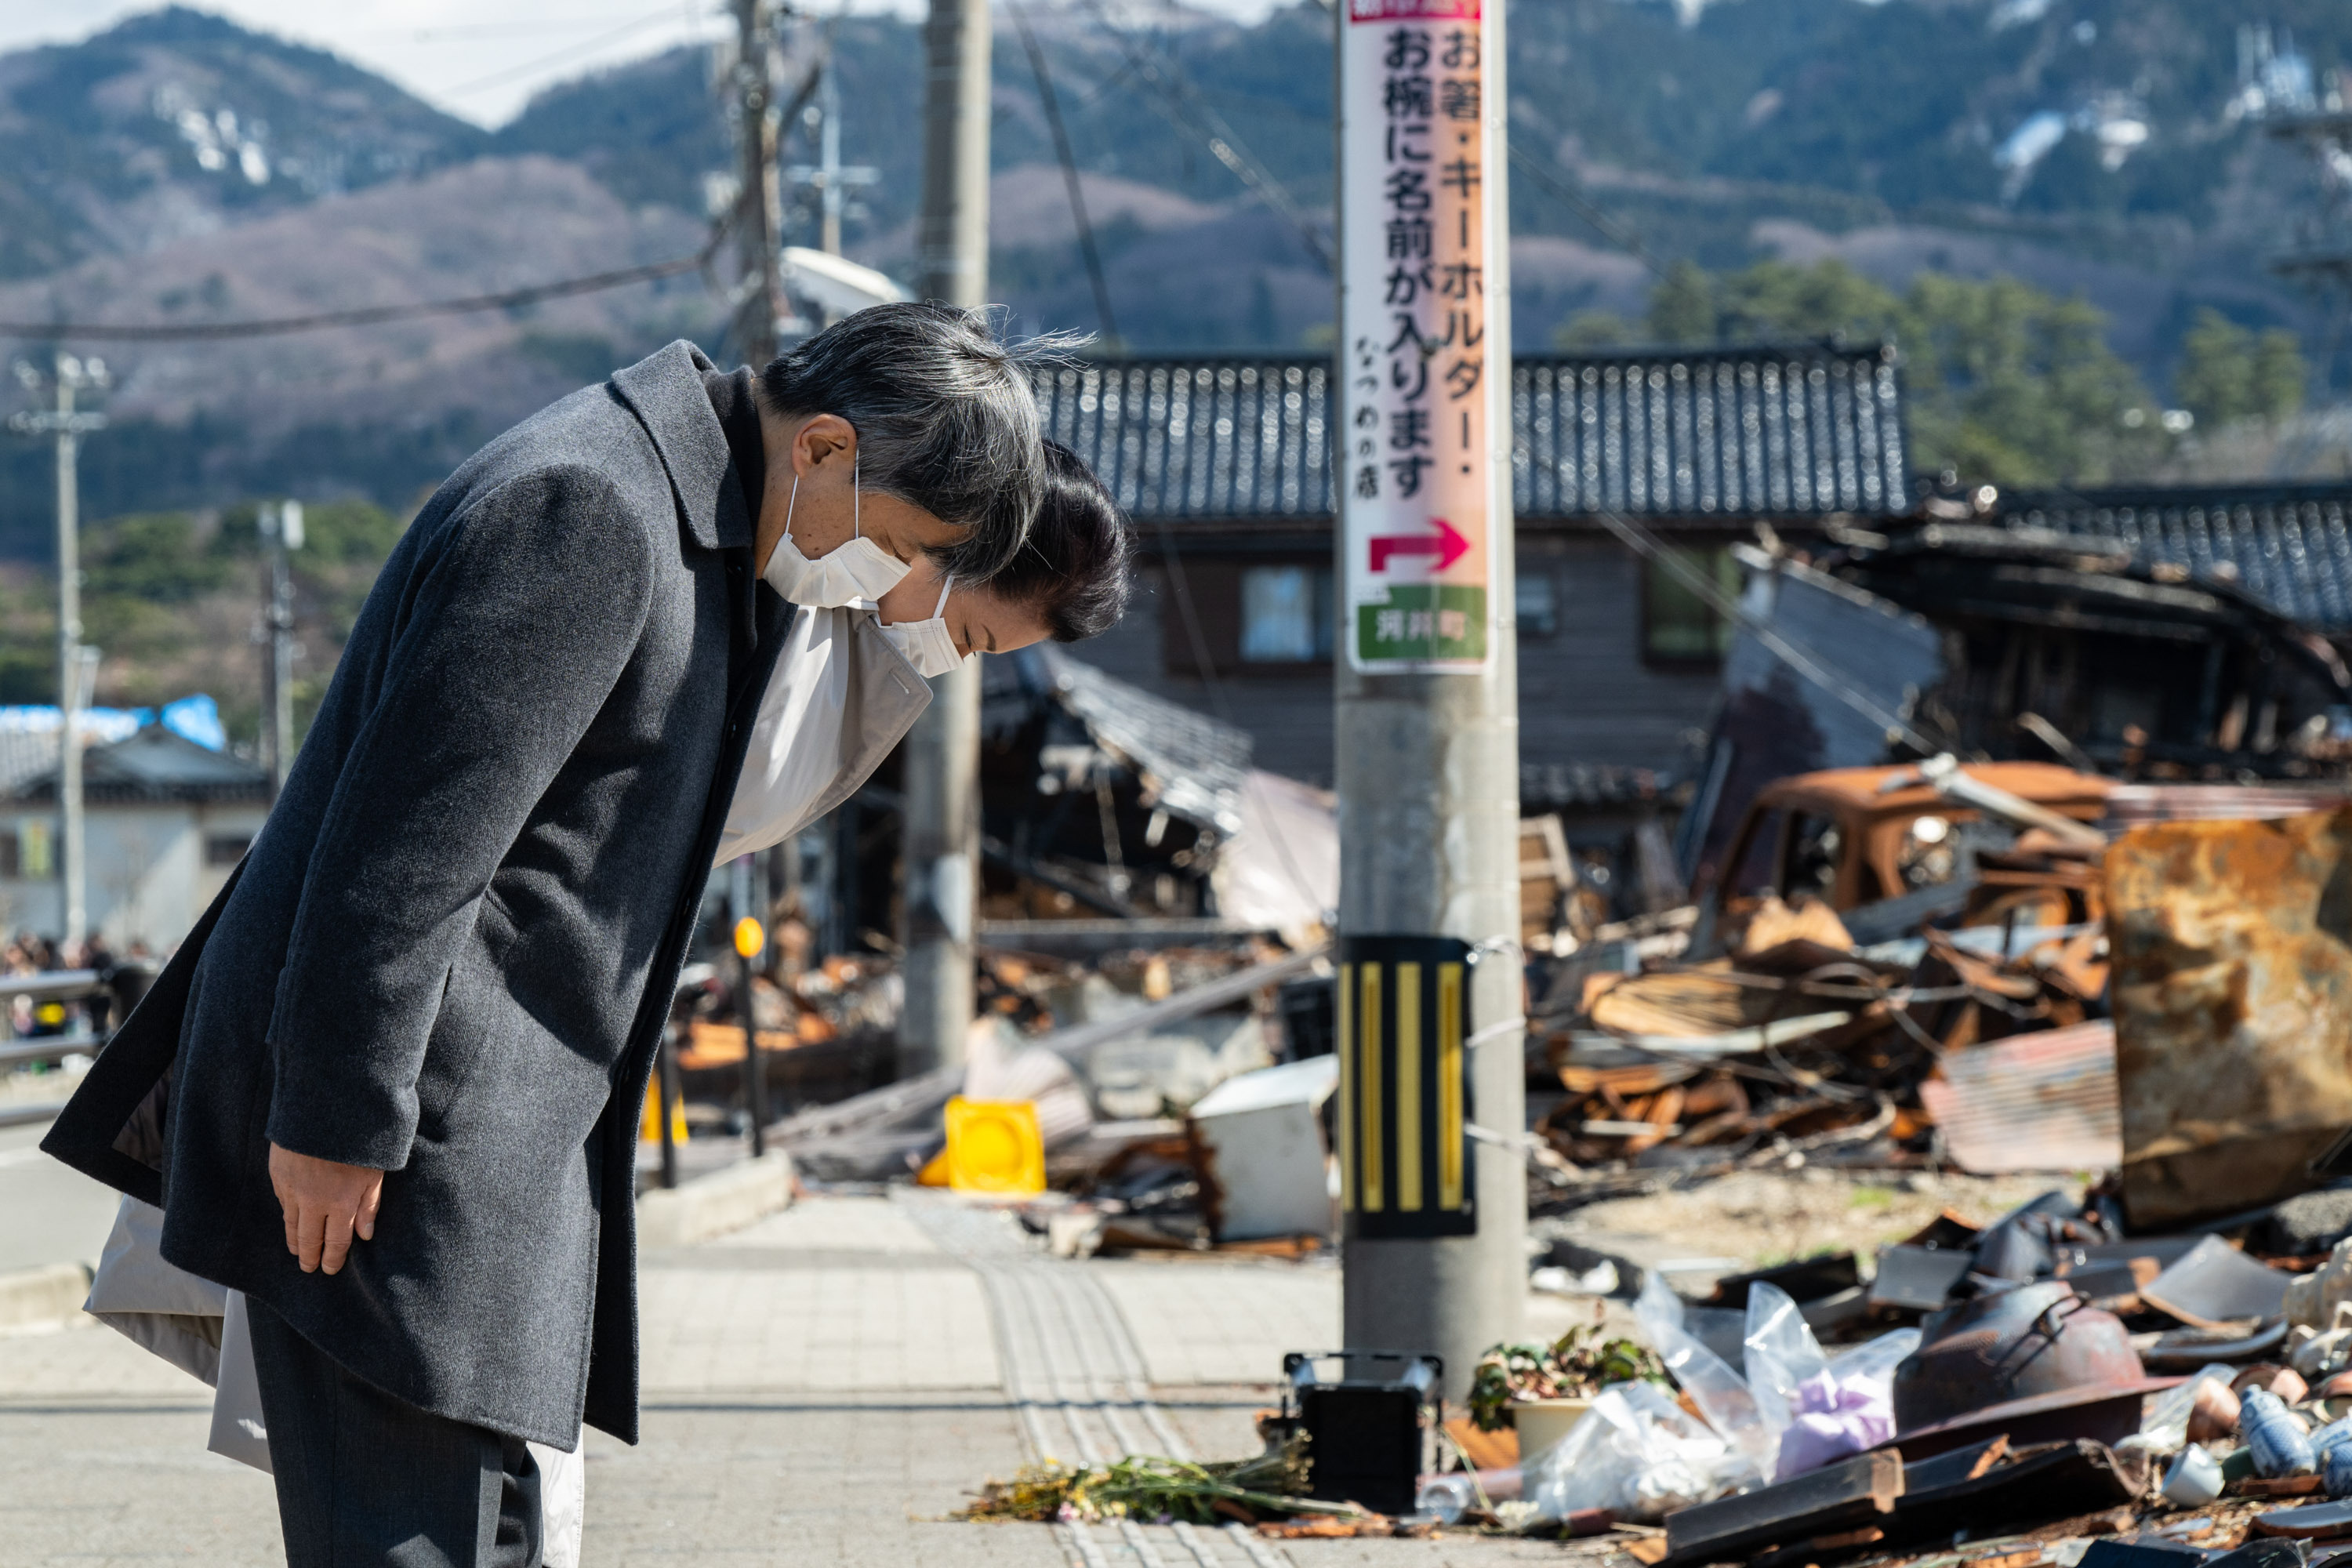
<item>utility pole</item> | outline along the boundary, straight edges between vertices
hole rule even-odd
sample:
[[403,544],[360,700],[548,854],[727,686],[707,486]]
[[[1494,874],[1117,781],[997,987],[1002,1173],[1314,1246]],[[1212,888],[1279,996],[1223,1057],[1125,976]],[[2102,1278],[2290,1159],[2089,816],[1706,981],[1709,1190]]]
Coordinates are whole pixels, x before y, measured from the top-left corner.
[[782,287],[779,194],[776,163],[778,139],[774,100],[775,40],[771,0],[732,0],[738,32],[732,82],[740,153],[740,191],[736,232],[740,277],[733,334],[750,364],[762,366],[779,351],[779,326],[789,315]]
[[841,230],[844,196],[840,155],[839,109],[836,67],[829,59],[824,66],[819,90],[820,129],[820,248],[827,254],[839,255],[843,247]]
[[269,579],[265,624],[268,652],[264,669],[268,705],[264,742],[265,763],[270,777],[272,803],[283,788],[294,749],[292,705],[293,597],[289,554],[303,545],[304,513],[299,500],[289,500],[279,503],[265,503],[258,509],[257,526],[265,546]]
[[1344,654],[1336,663],[1336,764],[1342,852],[1339,1001],[1343,1191],[1343,1338],[1348,1348],[1440,1354],[1448,1398],[1463,1396],[1477,1355],[1496,1342],[1517,1340],[1526,1289],[1523,1026],[1517,870],[1517,766],[1503,5],[1482,0],[1390,0],[1335,7],[1339,159],[1340,510],[1337,544]]
[[[902,932],[905,999],[899,1035],[899,1071],[904,1076],[961,1061],[973,1013],[972,934],[979,866],[979,790],[980,670],[974,659],[931,681],[934,700],[907,738],[903,829],[907,882]],[[971,308],[986,303],[990,143],[991,38],[989,0],[931,0],[925,33],[927,76],[923,184],[918,230],[919,297]]]
[[[60,945],[81,941],[87,930],[87,878],[80,718],[94,687],[95,665],[81,643],[78,528],[78,450],[80,435],[105,427],[103,414],[76,411],[77,393],[105,389],[110,380],[103,360],[78,358],[59,349],[53,358],[54,410],[18,413],[10,419],[11,427],[22,434],[51,436],[55,442],[58,587],[58,651],[60,721],[58,879],[60,892]],[[42,380],[37,368],[19,359],[15,373],[27,390],[37,390]]]

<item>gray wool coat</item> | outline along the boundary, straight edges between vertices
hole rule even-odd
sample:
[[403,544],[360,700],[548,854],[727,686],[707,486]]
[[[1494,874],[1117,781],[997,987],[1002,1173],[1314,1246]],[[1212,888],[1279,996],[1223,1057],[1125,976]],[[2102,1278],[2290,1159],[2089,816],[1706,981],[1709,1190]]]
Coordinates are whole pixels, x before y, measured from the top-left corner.
[[[279,800],[240,869],[89,1072],[43,1146],[78,1168],[165,1210],[161,1250],[171,1263],[265,1301],[352,1373],[430,1412],[569,1450],[583,1420],[634,1443],[638,1421],[633,1163],[644,1090],[759,703],[792,615],[752,569],[753,521],[701,377],[709,362],[682,341],[553,405],[486,447],[446,481],[407,531],[373,590]],[[376,1232],[335,1277],[299,1271],[266,1169],[269,1144],[387,1172]],[[929,695],[902,659],[892,699],[909,724]]]

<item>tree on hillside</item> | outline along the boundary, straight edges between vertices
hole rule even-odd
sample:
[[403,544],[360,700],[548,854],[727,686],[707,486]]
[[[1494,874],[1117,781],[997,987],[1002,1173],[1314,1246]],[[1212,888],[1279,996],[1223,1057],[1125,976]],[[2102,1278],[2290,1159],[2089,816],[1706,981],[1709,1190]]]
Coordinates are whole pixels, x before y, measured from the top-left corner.
[[1842,337],[1857,340],[1900,339],[1907,325],[1903,300],[1890,289],[1832,258],[1805,268],[1780,260],[1766,260],[1723,278],[1717,289],[1717,336],[1725,341],[1784,341]]
[[2063,300],[2011,278],[1976,281],[1924,273],[1904,302],[1909,330],[1903,335],[1912,397],[1915,461],[1922,468],[1951,467],[1964,481],[2029,487],[2105,482],[2143,473],[2161,457],[2168,441],[2136,372],[2105,344],[2104,314],[2082,300]]
[[1700,345],[1718,341],[1721,325],[1715,301],[1715,279],[1697,265],[1685,259],[1675,263],[1653,290],[1647,318],[1650,336],[1657,342],[1673,345]]
[[2257,333],[2236,323],[2216,310],[2205,307],[2184,339],[2182,362],[2175,375],[2175,390],[2180,405],[2194,416],[2199,426],[2211,431],[2243,419],[2280,420],[2302,407],[2309,374],[2294,334],[2280,328]]
[[[83,618],[89,640],[101,650],[99,700],[110,705],[151,706],[204,689],[215,696],[233,739],[250,742],[258,732],[261,650],[250,640],[263,590],[255,504],[247,501],[215,514],[172,512],[141,514],[92,523],[83,531]],[[305,658],[297,667],[297,729],[314,712],[362,601],[404,527],[403,521],[362,500],[315,502],[306,509],[305,546],[293,556],[298,635]],[[16,584],[0,581],[0,701],[55,702],[54,584],[45,577]]]
[[[1687,261],[1677,264],[1653,291],[1644,333],[1612,315],[1579,315],[1555,335],[1563,349],[1598,347],[1640,340],[1682,345],[1821,339],[1891,340],[1904,352],[1915,466],[1928,471],[1950,467],[1967,482],[2014,486],[2094,483],[2140,473],[2160,458],[2168,438],[2138,375],[2105,343],[2105,316],[2080,300],[2063,300],[2012,278],[1979,281],[1923,273],[1902,296],[1833,258],[1806,266],[1770,259],[1735,272],[1713,276]],[[2256,384],[2260,345],[2231,361],[2234,386]]]

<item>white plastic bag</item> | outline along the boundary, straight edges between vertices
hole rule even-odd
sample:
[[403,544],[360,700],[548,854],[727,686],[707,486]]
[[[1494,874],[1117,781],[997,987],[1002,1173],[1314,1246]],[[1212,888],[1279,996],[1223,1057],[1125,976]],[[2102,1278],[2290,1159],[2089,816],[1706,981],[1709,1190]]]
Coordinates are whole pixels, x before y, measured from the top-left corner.
[[1653,1383],[1638,1382],[1611,1385],[1594,1397],[1590,1414],[1540,1460],[1529,1480],[1530,1496],[1541,1518],[1564,1519],[1580,1509],[1607,1509],[1622,1520],[1654,1521],[1675,1510],[1724,1495],[1755,1474],[1749,1461]]
[[1782,1289],[1759,1281],[1749,1286],[1744,1342],[1745,1369],[1750,1392],[1765,1426],[1777,1436],[1793,1420],[1800,1384],[1827,1372],[1827,1360],[1793,1300]]
[[1650,1272],[1635,1304],[1636,1323],[1669,1373],[1692,1400],[1714,1431],[1733,1445],[1759,1475],[1769,1473],[1773,1460],[1774,1435],[1764,1424],[1748,1384],[1739,1374],[1684,1327],[1683,1303],[1656,1271]]
[[1811,1394],[1801,1400],[1790,1430],[1784,1434],[1775,1478],[1785,1478],[1876,1447],[1896,1435],[1891,1384],[1896,1367],[1917,1349],[1923,1337],[1917,1327],[1889,1331],[1830,1359],[1825,1373],[1806,1385]]
[[1744,1357],[1750,1392],[1762,1421],[1774,1438],[1774,1455],[1768,1473],[1776,1480],[1787,1479],[1885,1442],[1895,1432],[1891,1384],[1895,1366],[1916,1349],[1921,1338],[1916,1329],[1895,1331],[1829,1360],[1793,1300],[1778,1287],[1759,1282],[1750,1287]]

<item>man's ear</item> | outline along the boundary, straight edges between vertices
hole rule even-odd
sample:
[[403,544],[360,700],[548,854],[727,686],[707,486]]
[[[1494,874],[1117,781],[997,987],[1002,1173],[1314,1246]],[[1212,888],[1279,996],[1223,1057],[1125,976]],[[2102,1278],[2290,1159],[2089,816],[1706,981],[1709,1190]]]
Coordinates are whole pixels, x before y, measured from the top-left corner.
[[805,475],[829,460],[852,458],[856,446],[856,431],[846,420],[832,414],[819,414],[807,418],[793,438],[793,450],[795,471]]

